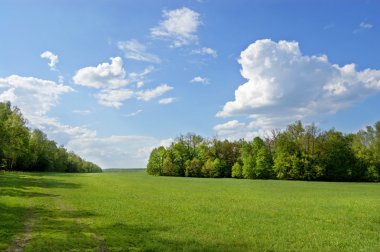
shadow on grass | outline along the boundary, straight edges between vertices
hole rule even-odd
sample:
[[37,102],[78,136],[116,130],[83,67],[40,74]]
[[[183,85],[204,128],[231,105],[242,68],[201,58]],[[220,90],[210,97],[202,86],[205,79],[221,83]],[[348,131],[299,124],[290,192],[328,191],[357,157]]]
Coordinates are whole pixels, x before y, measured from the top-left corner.
[[1,222],[0,229],[0,251],[1,251],[7,247],[7,244],[9,244],[14,236],[23,232],[23,217],[26,213],[27,209],[23,207],[10,207],[3,204],[0,204],[0,218]]
[[[147,226],[131,225],[118,223],[111,225],[100,227],[94,230],[82,223],[78,218],[85,221],[99,216],[87,211],[52,211],[41,208],[23,208],[7,207],[0,204],[0,218],[4,221],[0,227],[0,250],[4,250],[14,241],[16,236],[25,235],[25,226],[19,220],[19,214],[30,215],[35,219],[35,223],[32,229],[32,234],[25,247],[25,251],[136,251],[245,251],[248,249],[246,244],[209,243],[201,242],[194,237],[179,236],[170,238],[171,226]],[[25,212],[30,210],[29,214]]]
[[1,185],[0,188],[0,198],[1,196],[20,197],[55,197],[59,195],[45,193],[33,192],[29,192],[24,190],[18,189],[1,188]]
[[0,229],[0,251],[7,249],[11,252],[15,248],[25,247],[25,251],[69,251],[75,249],[82,250],[86,249],[95,250],[99,247],[99,240],[96,239],[96,235],[85,225],[81,224],[80,220],[85,220],[96,216],[91,212],[87,211],[67,210],[51,210],[40,207],[11,207],[0,203],[0,218],[1,222]]
[[[49,206],[44,199],[44,205],[25,207],[8,206],[0,202],[0,251],[7,249],[9,245],[14,243],[16,237],[26,236],[28,223],[32,220],[33,226],[29,227],[30,237],[24,245],[26,251],[143,251],[239,251],[248,250],[246,243],[234,244],[224,243],[218,239],[176,234],[173,226],[142,223],[141,225],[137,224],[116,223],[111,225],[103,225],[93,229],[92,224],[87,225],[84,223],[94,223],[93,218],[107,218],[103,216],[99,216],[90,211],[59,209]],[[47,201],[51,197],[55,197],[59,195],[26,191],[31,187],[44,188],[80,188],[79,184],[63,182],[47,176],[11,173],[0,174],[0,196],[31,197],[45,197]]]
[[0,218],[2,222],[0,226],[0,251],[5,249],[12,250],[16,236],[22,239],[25,234],[27,228],[25,223],[28,223],[28,218],[33,219],[34,223],[31,232],[30,237],[24,245],[26,251],[140,251],[245,251],[249,249],[246,243],[235,244],[221,243],[220,240],[216,243],[210,243],[204,242],[197,236],[192,237],[180,235],[173,236],[173,231],[171,226],[146,225],[142,226],[131,224],[117,223],[110,225],[100,226],[95,230],[83,223],[91,223],[93,218],[97,218],[101,217],[89,211],[67,210],[51,210],[39,207],[10,207],[0,204]]
[[172,227],[168,226],[142,226],[118,223],[97,229],[100,234],[107,234],[104,241],[106,246],[109,251],[246,251],[249,249],[247,244],[242,242],[233,244],[220,242],[214,243],[203,242],[195,237],[188,237],[180,235],[175,237],[170,237]]
[[37,174],[29,175],[21,173],[0,173],[0,190],[3,190],[4,187],[16,188],[19,189],[26,189],[30,187],[45,188],[80,188],[80,185],[75,183],[65,182],[44,176],[43,177]]
[[[26,239],[25,236],[28,231],[38,234],[49,232],[62,234],[63,232],[69,238],[71,234],[75,234],[79,226],[73,221],[79,218],[90,218],[95,215],[87,211],[64,211],[59,209],[55,209],[49,202],[53,203],[52,199],[60,195],[48,193],[36,192],[31,188],[68,188],[72,189],[81,188],[78,184],[60,181],[54,178],[40,174],[19,173],[13,172],[0,173],[0,197],[6,196],[15,197],[8,202],[14,202],[7,205],[7,199],[0,203],[0,251],[7,248],[11,244],[17,243]],[[30,198],[39,198],[46,198],[41,201],[45,205],[36,205],[39,201],[31,200]],[[11,205],[17,202],[23,203],[23,206]],[[25,200],[29,198],[32,204],[28,204]],[[35,223],[32,228],[30,223]],[[81,236],[73,236],[77,238]],[[11,248],[10,251],[15,250]]]

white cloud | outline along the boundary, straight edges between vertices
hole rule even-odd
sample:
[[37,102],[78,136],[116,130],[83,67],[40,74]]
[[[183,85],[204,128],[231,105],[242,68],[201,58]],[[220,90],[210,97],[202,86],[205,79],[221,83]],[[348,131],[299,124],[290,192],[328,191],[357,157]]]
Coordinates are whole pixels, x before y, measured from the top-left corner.
[[125,58],[140,61],[142,61],[154,63],[160,63],[161,61],[159,57],[157,55],[153,54],[147,52],[147,47],[136,40],[132,39],[134,40],[122,41],[117,42],[117,46],[120,50],[124,52],[124,54]]
[[244,126],[244,123],[240,123],[240,122],[236,120],[232,120],[225,123],[216,125],[213,129],[216,131],[218,131],[222,132],[222,131],[234,129],[239,128],[242,126]]
[[79,126],[74,127],[61,123],[55,118],[48,117],[47,114],[52,108],[58,105],[60,96],[66,93],[74,91],[73,89],[63,84],[58,84],[52,81],[40,79],[33,77],[24,77],[16,75],[12,75],[5,78],[0,78],[0,102],[10,101],[12,105],[17,106],[28,121],[29,127],[42,129],[50,138],[54,139],[60,143],[64,143],[73,137],[92,137],[96,136],[96,132],[85,127]]
[[47,134],[50,139],[53,139],[64,145],[69,151],[73,151],[80,156],[99,165],[103,168],[141,168],[146,167],[150,152],[153,148],[167,142],[165,139],[159,139],[147,136],[119,135],[115,135],[103,137],[98,136],[96,131],[92,130],[85,126],[71,126],[61,123],[55,118],[51,118],[44,116],[33,117],[28,117],[29,121],[33,121],[33,126],[41,129]]
[[170,146],[174,141],[174,139],[172,138],[166,138],[168,139],[164,139],[160,140],[159,144],[156,146],[162,146],[168,148],[166,147],[170,147]]
[[67,145],[68,149],[75,149],[79,155],[98,164],[104,168],[142,168],[146,167],[150,152],[153,148],[159,145],[164,141],[153,137],[143,136],[120,136],[116,135],[108,137],[100,137],[76,138],[69,141]]
[[110,107],[119,108],[122,106],[122,102],[129,99],[133,98],[134,94],[134,92],[128,89],[118,89],[114,90],[108,89],[106,89],[99,92],[99,93],[95,95],[99,103],[102,105]]
[[256,41],[241,53],[239,61],[242,67],[241,72],[242,76],[248,81],[237,88],[234,100],[226,103],[221,111],[216,114],[220,117],[247,117],[252,119],[249,130],[266,130],[276,128],[282,128],[295,120],[313,118],[335,112],[341,109],[346,108],[370,95],[380,91],[380,70],[367,69],[362,71],[357,71],[354,64],[349,64],[341,67],[328,61],[327,56],[303,56],[296,41],[283,41],[275,42],[267,39]]
[[168,142],[168,140],[145,136],[121,135],[115,135],[103,137],[98,136],[96,131],[92,130],[85,126],[71,126],[60,123],[56,118],[51,118],[44,116],[40,117],[32,118],[35,126],[45,131],[50,139],[54,139],[60,143],[63,143],[69,151],[73,151],[80,156],[99,165],[103,168],[142,168],[146,167],[150,152],[155,147],[159,146]]
[[78,109],[72,111],[72,112],[77,114],[86,115],[91,113],[91,110],[76,110]]
[[161,104],[169,104],[175,101],[175,98],[171,97],[170,98],[166,98],[160,99],[158,103]]
[[131,83],[136,83],[137,86],[142,86],[147,75],[154,71],[156,69],[152,66],[148,66],[141,72],[135,72],[127,73],[123,66],[123,60],[119,57],[110,58],[112,64],[106,63],[102,63],[95,67],[90,66],[85,68],[79,69],[73,77],[74,82],[79,85],[90,87],[98,89],[116,89],[121,88]]
[[133,117],[139,114],[144,110],[140,109],[134,112],[129,113],[123,116],[128,117]]
[[58,83],[63,84],[64,82],[64,76],[60,75],[58,77]]
[[164,20],[160,22],[158,26],[151,28],[151,36],[155,38],[167,39],[172,41],[171,47],[180,47],[195,42],[198,38],[196,33],[201,22],[199,18],[200,14],[188,8],[182,7],[184,8],[167,11],[163,11],[163,16]]
[[353,32],[353,33],[357,33],[365,30],[369,30],[373,28],[374,26],[371,24],[365,21],[361,22],[358,26]]
[[128,84],[128,80],[126,80],[126,72],[123,66],[123,60],[119,57],[110,58],[112,63],[102,63],[95,67],[86,67],[78,70],[74,76],[73,79],[76,84],[80,85],[99,89],[102,88],[119,88],[124,86]]
[[215,58],[218,56],[217,51],[211,48],[205,47],[201,47],[203,48],[197,49],[192,51],[192,53],[203,55],[207,55],[211,56]]
[[43,52],[40,56],[41,58],[48,59],[50,62],[48,64],[51,70],[56,70],[56,65],[58,62],[58,56],[49,51],[47,51]]
[[264,130],[256,129],[252,123],[246,123],[240,122],[237,120],[233,120],[225,123],[215,125],[213,128],[218,138],[233,140],[243,139],[250,140],[257,136],[264,136],[266,132]]
[[136,83],[136,87],[139,88],[143,87],[145,84],[143,81],[139,81]]
[[15,94],[15,88],[10,88],[7,90],[3,91],[0,95],[0,100],[1,102],[10,101],[12,103],[14,103],[16,101],[17,97]]
[[136,92],[137,96],[137,99],[145,101],[148,101],[152,99],[160,96],[169,91],[173,89],[174,88],[166,84],[162,84],[153,89],[149,89],[141,91]]
[[[73,89],[63,84],[58,84],[52,81],[40,79],[32,77],[24,77],[15,75],[4,78],[0,78],[0,101],[11,101],[13,105],[18,106],[29,123],[29,127],[42,129],[50,138],[65,146],[69,151],[73,151],[82,157],[98,164],[104,168],[117,167],[124,168],[145,167],[151,150],[155,147],[162,144],[165,140],[147,136],[119,136],[99,137],[96,131],[91,129],[87,126],[73,126],[62,123],[56,118],[52,118],[47,115],[50,110],[58,104],[60,96],[66,93],[74,91]],[[126,90],[110,90],[109,94],[116,102],[125,99],[130,93]],[[86,114],[91,111],[85,110],[73,110],[74,113]],[[103,97],[106,102],[109,97]],[[136,111],[135,114],[141,113]]]
[[369,23],[363,22],[361,22],[359,26],[360,27],[364,29],[369,29],[373,28],[373,25]]
[[18,106],[25,116],[34,115],[41,115],[45,114],[53,107],[58,104],[60,95],[73,91],[72,88],[63,84],[57,84],[56,82],[47,80],[40,79],[33,77],[24,77],[16,75],[12,75],[5,78],[0,78],[0,101],[10,101],[14,105]]
[[[137,92],[129,89],[104,89],[95,95],[99,103],[99,104],[110,107],[119,108],[122,106],[124,101],[134,98],[145,101],[149,101],[157,97],[161,96],[165,93],[174,88],[166,84],[162,84],[153,89],[149,89],[138,91]],[[165,101],[169,103],[173,101]],[[175,98],[170,98],[173,99]]]
[[209,82],[209,80],[207,78],[199,76],[194,77],[190,82],[193,83],[197,83],[208,84]]
[[138,73],[134,72],[128,74],[128,82],[132,83],[136,83],[137,87],[141,82],[144,84],[143,82],[146,76],[155,70],[156,69],[152,66],[147,66],[143,71]]
[[[143,90],[139,89],[143,86],[147,75],[156,69],[152,66],[147,67],[141,72],[135,72],[127,73],[123,67],[123,62],[120,57],[111,58],[111,64],[107,63],[102,63],[95,67],[86,67],[78,70],[73,79],[76,84],[95,88],[101,90],[93,96],[97,99],[99,104],[110,107],[119,108],[122,106],[123,102],[129,99],[135,98],[139,100],[148,101],[165,93],[174,88],[165,84],[155,87],[157,88]],[[127,89],[122,87],[132,83],[136,84]],[[133,87],[141,90],[140,91],[132,90]]]
[[47,133],[49,138],[57,140],[59,143],[63,143],[69,151],[73,151],[80,156],[99,165],[103,168],[141,168],[146,167],[150,152],[155,147],[161,145],[167,141],[147,136],[119,135],[115,135],[104,137],[98,136],[96,131],[90,129],[84,126],[76,126],[74,127],[60,123],[57,119],[43,116],[33,119],[35,127],[42,129]]
[[27,116],[28,121],[29,120],[32,127],[41,129],[51,137],[51,136],[55,139],[59,139],[59,142],[64,143],[68,141],[73,138],[83,138],[96,137],[97,131],[91,130],[84,126],[70,126],[62,123],[56,118],[52,118],[45,115],[31,115]]

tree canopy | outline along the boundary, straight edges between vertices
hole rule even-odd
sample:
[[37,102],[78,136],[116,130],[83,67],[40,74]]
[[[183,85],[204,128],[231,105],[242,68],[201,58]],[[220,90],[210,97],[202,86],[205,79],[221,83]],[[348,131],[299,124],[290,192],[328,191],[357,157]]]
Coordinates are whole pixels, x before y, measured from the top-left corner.
[[101,168],[95,164],[85,160],[72,152],[68,152],[63,146],[59,146],[53,141],[48,139],[45,133],[38,129],[30,130],[26,125],[26,121],[17,107],[12,107],[8,101],[7,103],[0,103],[0,169],[18,171],[45,171],[68,172],[102,172]]
[[313,124],[304,126],[300,120],[288,126],[284,131],[273,130],[271,137],[262,138],[256,137],[250,141],[243,140],[233,141],[215,139],[207,139],[195,134],[190,134],[178,137],[168,148],[161,146],[151,152],[147,168],[147,173],[152,175],[220,178],[272,179],[341,181],[380,181],[380,121],[373,126],[369,126],[355,134],[344,134],[334,129],[323,132]]

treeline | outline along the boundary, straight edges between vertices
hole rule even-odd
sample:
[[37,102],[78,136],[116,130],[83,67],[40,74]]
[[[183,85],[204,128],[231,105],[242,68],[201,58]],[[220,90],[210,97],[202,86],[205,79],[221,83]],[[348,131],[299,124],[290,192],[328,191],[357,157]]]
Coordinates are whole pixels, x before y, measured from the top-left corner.
[[305,126],[299,121],[289,125],[285,131],[273,130],[271,136],[264,139],[257,137],[249,142],[243,140],[233,141],[213,139],[206,139],[198,135],[190,134],[177,138],[168,148],[162,147],[154,148],[150,155],[147,167],[147,173],[152,175],[224,178],[271,179],[306,180],[341,181],[380,181],[380,122],[376,123],[374,127],[369,126],[355,134],[344,134],[333,129],[323,132],[313,124]]
[[17,107],[12,107],[9,102],[0,104],[0,169],[18,171],[44,171],[67,172],[102,172],[101,168],[95,164],[84,160],[72,152],[68,152],[63,146],[59,146],[53,141],[48,139],[46,135],[40,130],[36,129],[32,131],[26,126],[26,121]]

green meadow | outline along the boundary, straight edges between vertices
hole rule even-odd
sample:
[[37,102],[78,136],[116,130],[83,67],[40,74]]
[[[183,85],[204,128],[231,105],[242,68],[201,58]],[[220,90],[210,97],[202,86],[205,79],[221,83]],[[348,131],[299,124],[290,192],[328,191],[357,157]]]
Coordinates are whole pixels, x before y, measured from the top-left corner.
[[133,171],[114,171],[97,174],[27,173],[0,173],[0,250],[5,251],[380,251],[380,183],[350,183],[256,180],[217,179],[149,176],[142,170]]

